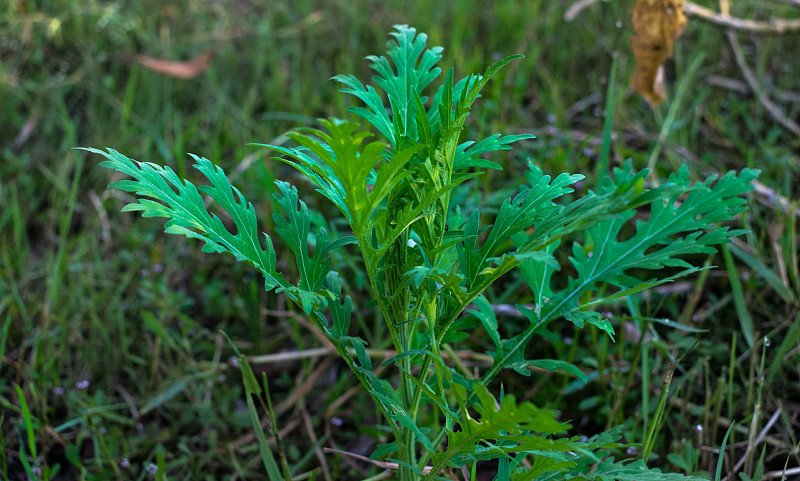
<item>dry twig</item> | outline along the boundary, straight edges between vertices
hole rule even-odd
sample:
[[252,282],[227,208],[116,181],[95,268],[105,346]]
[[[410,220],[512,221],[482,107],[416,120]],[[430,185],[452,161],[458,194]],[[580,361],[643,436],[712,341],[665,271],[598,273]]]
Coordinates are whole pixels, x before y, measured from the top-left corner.
[[[372,460],[364,456],[358,454],[340,450],[328,448],[327,447],[322,449],[327,453],[334,453],[355,458],[372,464],[378,467],[391,470],[399,470],[399,464],[397,463]],[[425,466],[422,471],[426,476],[434,468],[431,466]]]
[[[759,432],[757,438],[754,430],[751,429],[748,434],[750,438],[748,442],[745,455],[741,456],[733,468],[732,472],[735,473],[740,471],[747,458],[747,452],[749,452],[764,440],[768,432],[777,421],[781,412],[780,406],[773,414],[770,419],[761,431]],[[755,424],[755,420],[751,426],[751,427]],[[727,477],[722,480],[727,481]]]
[[[726,89],[743,94],[749,94],[752,92],[746,83],[735,79],[714,75],[710,75],[704,79],[710,85]],[[800,103],[800,94],[794,92],[776,89],[773,89],[772,93],[775,99],[783,103]]]
[[328,481],[332,480],[330,468],[322,451],[319,446],[319,441],[314,430],[313,423],[304,402],[301,410],[301,414],[305,428],[310,440],[315,447],[314,450],[320,465],[324,478]]
[[739,18],[717,13],[712,10],[689,1],[686,4],[684,11],[686,15],[694,16],[714,24],[735,30],[755,33],[778,34],[800,32],[800,19],[771,19],[767,21],[759,21]]
[[735,32],[729,29],[726,33],[734,53],[738,65],[748,84],[758,99],[771,115],[776,120],[791,132],[800,137],[800,126],[793,120],[785,115],[778,106],[771,101],[762,87],[758,82],[754,72],[751,70],[746,61],[739,42]]

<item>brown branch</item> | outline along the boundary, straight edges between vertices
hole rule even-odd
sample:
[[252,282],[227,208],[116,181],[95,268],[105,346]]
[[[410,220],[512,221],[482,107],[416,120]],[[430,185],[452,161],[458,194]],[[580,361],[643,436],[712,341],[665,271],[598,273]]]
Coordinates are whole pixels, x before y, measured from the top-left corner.
[[764,474],[763,477],[765,479],[769,479],[780,478],[785,479],[792,476],[796,474],[800,474],[800,467],[791,468],[783,470],[771,471]]
[[[392,470],[398,470],[400,467],[398,463],[388,462],[373,460],[361,455],[351,452],[326,447],[322,449],[326,453],[333,453],[357,459],[374,465],[380,468]],[[431,466],[427,466],[423,468],[422,472],[427,475],[434,468]]]
[[771,19],[767,21],[757,21],[728,16],[714,12],[712,10],[689,1],[686,4],[684,11],[686,15],[698,17],[704,20],[717,25],[736,30],[757,33],[779,34],[800,32],[800,19]]
[[771,115],[788,130],[800,137],[800,126],[793,120],[785,115],[778,106],[771,101],[764,90],[759,83],[754,73],[747,64],[737,37],[735,32],[729,29],[726,33],[735,55],[736,61],[746,80],[758,99]]
[[330,468],[320,447],[319,439],[316,435],[311,417],[304,402],[303,402],[301,411],[300,411],[307,434],[314,447],[314,450],[324,477],[326,481],[331,481],[332,477],[331,476]]
[[[711,75],[705,78],[705,80],[709,85],[726,89],[742,94],[751,94],[751,90],[747,84],[741,81],[736,79],[713,75]],[[800,103],[800,94],[793,92],[777,89],[773,89],[772,93],[775,99],[783,103]]]
[[753,182],[755,194],[758,194],[758,200],[763,204],[769,207],[781,209],[781,211],[800,218],[800,208],[793,208],[790,200],[786,197],[778,193],[773,189],[756,180]]

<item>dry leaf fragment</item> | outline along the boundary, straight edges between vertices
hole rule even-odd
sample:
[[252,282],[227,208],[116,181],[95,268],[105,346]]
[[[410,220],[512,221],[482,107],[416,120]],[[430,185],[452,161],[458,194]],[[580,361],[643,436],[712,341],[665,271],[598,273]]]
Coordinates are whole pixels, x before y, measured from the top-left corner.
[[195,77],[207,69],[214,54],[214,51],[208,51],[186,61],[180,62],[153,58],[142,54],[136,54],[135,61],[147,68],[161,74],[180,79],[189,79]]
[[632,20],[635,34],[631,39],[631,45],[637,61],[631,84],[632,88],[641,95],[654,107],[661,103],[665,98],[665,93],[663,81],[663,63],[672,55],[675,39],[682,33],[687,21],[684,14],[685,0],[637,0],[633,10]]

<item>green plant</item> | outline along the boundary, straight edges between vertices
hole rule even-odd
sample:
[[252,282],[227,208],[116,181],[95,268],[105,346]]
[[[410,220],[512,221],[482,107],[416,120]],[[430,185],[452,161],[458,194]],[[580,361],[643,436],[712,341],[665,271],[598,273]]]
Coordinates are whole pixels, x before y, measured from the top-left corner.
[[[565,371],[583,378],[580,369],[560,359],[538,359],[534,349],[526,350],[535,336],[557,339],[547,327],[562,318],[580,328],[590,323],[614,338],[614,326],[597,311],[601,305],[699,271],[685,260],[686,255],[715,252],[713,247],[742,232],[720,225],[745,209],[741,197],[758,174],[752,169],[692,184],[685,167],[654,188],[645,184],[649,171],[635,171],[629,162],[601,179],[594,192],[559,205],[556,200],[570,194],[582,175],[564,173],[552,178],[530,163],[520,192],[504,200],[493,220],[487,224],[478,209],[464,214],[452,200],[456,190],[487,170],[503,168],[483,156],[532,135],[494,135],[477,142],[461,140],[468,114],[482,89],[498,71],[519,56],[506,57],[483,72],[455,81],[452,69],[431,99],[422,94],[440,73],[441,48],[426,48],[426,36],[406,26],[397,26],[386,57],[369,57],[375,72],[374,85],[365,86],[353,76],[337,76],[345,91],[366,105],[349,109],[372,125],[387,141],[364,142],[371,134],[355,123],[333,119],[319,121],[323,129],[304,128],[289,134],[299,147],[265,146],[285,154],[281,160],[298,169],[339,209],[354,235],[332,240],[324,228],[312,234],[309,209],[291,184],[277,180],[275,199],[282,212],[273,214],[275,231],[295,257],[298,279],[294,282],[276,270],[276,253],[270,236],[260,237],[254,209],[217,166],[195,155],[196,167],[211,183],[199,187],[178,177],[170,168],[134,161],[114,150],[86,149],[108,158],[101,165],[133,177],[111,185],[144,197],[122,209],[168,219],[165,232],[203,240],[203,251],[227,253],[257,269],[265,277],[265,288],[289,296],[325,335],[381,409],[395,438],[372,455],[398,463],[398,480],[435,479],[451,467],[460,467],[483,460],[499,459],[499,479],[670,479],[678,476],[647,469],[643,460],[628,464],[609,455],[621,437],[618,430],[588,438],[564,436],[570,425],[559,421],[554,410],[519,401],[511,394],[492,395],[491,383],[504,368],[529,377],[531,367]],[[368,341],[350,334],[352,300],[343,293],[345,282],[332,267],[331,251],[349,244],[358,246],[377,308],[396,349],[394,377],[377,378],[366,348]],[[517,268],[536,296],[535,308],[518,307],[529,323],[523,331],[503,338],[486,292],[488,288],[510,270]],[[493,365],[476,377],[446,354],[477,325],[482,326],[494,344]],[[567,239],[573,241],[570,263],[575,274],[565,286],[552,286],[551,277],[560,267],[553,253]],[[208,195],[235,225],[233,232],[207,206],[203,194]],[[645,281],[635,276],[643,271],[652,273]],[[632,223],[638,211],[649,213]],[[388,98],[389,110],[377,88]]]

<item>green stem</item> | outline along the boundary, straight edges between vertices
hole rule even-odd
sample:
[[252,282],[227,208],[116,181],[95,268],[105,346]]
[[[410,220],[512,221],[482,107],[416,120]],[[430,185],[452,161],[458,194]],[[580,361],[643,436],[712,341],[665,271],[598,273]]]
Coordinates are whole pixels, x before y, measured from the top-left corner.
[[[405,336],[401,336],[394,324],[390,305],[386,301],[384,293],[379,291],[375,274],[377,270],[373,262],[374,258],[374,251],[364,237],[358,225],[354,225],[354,232],[358,244],[362,250],[362,255],[371,288],[375,296],[391,337],[397,355],[405,351]],[[386,421],[390,427],[397,442],[402,460],[412,463],[414,459],[414,443],[413,434],[410,430],[399,427],[383,408],[382,410]],[[380,400],[372,393],[366,378],[355,369],[354,363],[342,345],[337,342],[334,344],[337,350],[360,380],[377,405],[383,406]],[[401,377],[401,388],[403,395],[404,409],[408,406],[407,401],[409,388],[407,379]],[[406,479],[405,472],[410,471],[400,466],[401,479]],[[404,454],[409,459],[402,459]],[[400,326],[401,332],[405,324]]]

